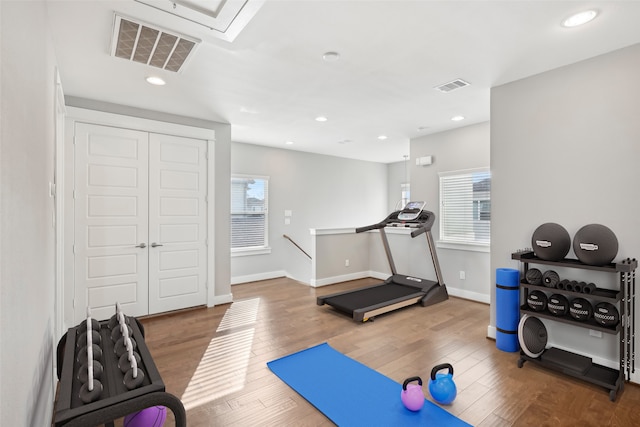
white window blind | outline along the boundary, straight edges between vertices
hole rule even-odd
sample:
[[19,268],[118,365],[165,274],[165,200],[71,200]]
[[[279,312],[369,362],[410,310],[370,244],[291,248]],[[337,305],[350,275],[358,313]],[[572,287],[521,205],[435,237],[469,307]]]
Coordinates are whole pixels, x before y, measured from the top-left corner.
[[231,250],[267,248],[268,244],[268,177],[236,176],[231,178]]
[[456,243],[490,244],[490,238],[491,200],[490,196],[491,180],[489,169],[476,169],[477,170],[441,173],[439,178],[440,182],[440,241]]

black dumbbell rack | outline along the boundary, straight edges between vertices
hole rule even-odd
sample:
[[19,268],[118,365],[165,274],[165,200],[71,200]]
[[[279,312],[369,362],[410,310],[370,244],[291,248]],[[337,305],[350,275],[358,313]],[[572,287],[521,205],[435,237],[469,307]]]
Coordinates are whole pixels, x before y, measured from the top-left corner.
[[[181,401],[171,394],[165,392],[165,386],[146,345],[136,318],[130,317],[129,325],[132,330],[132,337],[136,342],[141,361],[138,365],[145,375],[142,385],[129,391],[124,383],[124,374],[118,366],[118,357],[115,352],[108,321],[101,321],[99,331],[101,338],[102,356],[97,360],[102,364],[104,371],[100,380],[103,386],[102,394],[98,400],[85,404],[80,398],[80,391],[82,384],[78,378],[78,371],[81,365],[77,360],[77,348],[76,341],[80,333],[80,325],[69,329],[58,345],[64,345],[63,361],[57,361],[62,364],[58,397],[55,407],[54,421],[55,427],[80,427],[102,425],[113,425],[113,421],[152,406],[165,406],[173,412],[176,427],[186,427],[186,413]],[[62,342],[66,338],[66,343]]]

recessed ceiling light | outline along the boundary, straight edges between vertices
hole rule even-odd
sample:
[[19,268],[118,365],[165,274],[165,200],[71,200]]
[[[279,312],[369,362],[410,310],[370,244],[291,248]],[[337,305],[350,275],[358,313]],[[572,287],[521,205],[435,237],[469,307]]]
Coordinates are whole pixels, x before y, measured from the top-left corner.
[[465,117],[460,115],[456,115],[458,116],[454,116],[450,119],[453,121],[459,121],[464,120]]
[[240,110],[241,113],[252,114],[257,114],[260,113],[256,110],[245,107],[241,107]]
[[377,138],[380,140],[386,140],[388,137],[385,135],[379,135]]
[[287,145],[293,145],[294,143],[295,142],[289,140],[284,143]]
[[337,52],[325,52],[322,57],[324,61],[329,62],[333,62],[337,61],[340,57],[339,53]]
[[316,121],[321,122],[326,122],[328,120],[327,117],[323,116],[319,116],[315,118]]
[[588,10],[573,15],[565,19],[562,23],[563,26],[570,28],[582,25],[594,19],[597,15],[597,11],[593,10]]
[[146,78],[146,80],[147,82],[153,85],[161,86],[166,84],[166,83],[162,78],[155,76],[150,76]]

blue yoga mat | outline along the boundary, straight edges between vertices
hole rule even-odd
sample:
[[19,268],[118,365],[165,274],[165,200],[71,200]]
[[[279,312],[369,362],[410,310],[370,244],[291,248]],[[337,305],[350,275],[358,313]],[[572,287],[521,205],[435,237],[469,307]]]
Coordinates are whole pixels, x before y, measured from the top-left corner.
[[[271,371],[302,396],[338,426],[350,427],[355,426],[400,426],[413,425],[446,427],[471,426],[427,399],[421,411],[414,412],[405,408],[400,399],[402,385],[366,366],[346,356],[330,347],[326,342],[319,345],[281,358],[267,363]],[[423,384],[426,393],[428,378]]]

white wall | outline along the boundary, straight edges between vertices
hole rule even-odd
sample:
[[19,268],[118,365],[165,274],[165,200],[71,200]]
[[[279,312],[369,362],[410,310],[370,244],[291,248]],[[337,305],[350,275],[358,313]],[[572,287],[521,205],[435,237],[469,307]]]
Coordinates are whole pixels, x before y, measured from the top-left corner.
[[[436,242],[439,237],[439,178],[437,173],[485,167],[490,167],[490,124],[486,122],[422,137],[411,140],[411,158],[409,162],[411,189],[411,199],[422,200],[427,203],[425,208],[436,215],[436,222],[431,230]],[[484,252],[460,248],[453,249],[437,243],[437,251],[444,281],[450,294],[483,302],[489,302],[491,293],[490,257],[487,247]],[[427,166],[415,166],[415,158],[432,155],[434,164]],[[425,265],[425,272],[413,271],[408,273],[428,278]],[[460,271],[465,271],[465,279],[460,279]],[[494,222],[492,216],[492,228]]]
[[[545,222],[556,222],[564,226],[572,237],[579,228],[590,223],[600,223],[609,227],[616,233],[619,243],[618,259],[640,256],[640,200],[638,196],[640,147],[640,82],[637,77],[640,69],[640,43],[630,47],[492,89],[491,101],[492,232],[491,271],[494,279],[496,267],[519,268],[518,263],[511,260],[511,253],[518,249],[531,246],[531,235],[537,226]],[[605,334],[604,338],[590,337],[587,329],[546,321],[550,343],[617,364],[616,337]],[[594,281],[604,286],[608,279],[616,287],[615,278],[598,275]],[[495,325],[495,307],[491,308],[491,325]],[[560,274],[578,274],[574,271]]]
[[[409,183],[409,171],[410,169],[409,160],[405,161],[397,162],[387,164],[388,176],[387,188],[388,194],[388,214],[398,209],[398,205],[401,200],[401,185],[405,183]],[[380,218],[381,221],[384,218]]]
[[1,1],[0,6],[0,100],[0,326],[0,426],[44,426],[50,424],[54,397],[53,366],[55,339],[53,335],[55,319],[55,258],[54,199],[49,196],[49,183],[54,179],[54,123],[55,61],[46,18],[46,4],[41,1],[17,2]]
[[322,286],[371,276],[370,265],[370,244],[369,233],[355,233],[354,227],[345,229],[313,230],[312,241],[312,255],[311,276],[310,285],[315,286]]
[[[310,229],[325,228],[353,228],[378,222],[387,216],[387,168],[385,164],[347,159],[329,156],[234,142],[231,146],[231,173],[238,174],[269,176],[269,243],[272,250],[270,254],[245,256],[232,256],[231,263],[232,284],[288,274],[295,279],[308,283],[311,262],[281,236],[285,233],[294,240],[309,254],[312,248]],[[292,210],[291,225],[284,225],[284,210]]]

